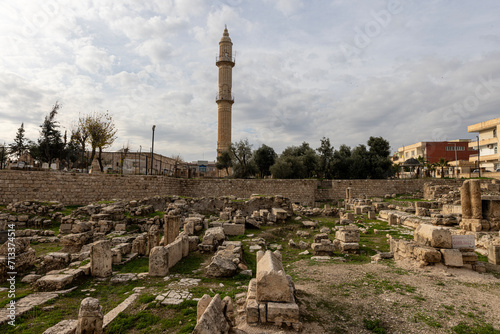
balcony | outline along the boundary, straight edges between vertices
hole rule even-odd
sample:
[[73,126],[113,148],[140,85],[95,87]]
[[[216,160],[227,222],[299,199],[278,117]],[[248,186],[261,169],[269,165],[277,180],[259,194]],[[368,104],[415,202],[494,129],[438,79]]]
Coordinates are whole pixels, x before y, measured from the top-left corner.
[[235,64],[235,57],[234,57],[227,55],[219,55],[217,56],[216,57],[216,63],[217,67],[220,63],[230,63],[233,68]]
[[232,95],[228,96],[229,94],[216,94],[215,101],[216,99],[216,102],[224,101],[228,101],[232,103],[234,103],[234,95],[231,94]]
[[[483,162],[500,161],[500,154],[496,153],[494,154],[482,155],[481,153],[480,157],[480,161]],[[476,154],[469,156],[469,161],[472,162],[477,162],[478,158],[478,155]]]
[[[490,137],[492,138],[485,139],[481,139],[479,142],[479,146],[483,146],[496,143],[499,141],[499,138],[495,137]],[[471,147],[476,148],[478,144],[477,141],[472,141],[468,143],[468,147]]]

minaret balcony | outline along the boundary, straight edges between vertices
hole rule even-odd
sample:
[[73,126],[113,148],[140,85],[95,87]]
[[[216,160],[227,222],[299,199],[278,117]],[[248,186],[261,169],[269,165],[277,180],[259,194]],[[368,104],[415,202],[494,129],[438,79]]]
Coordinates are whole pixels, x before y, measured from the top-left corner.
[[233,95],[225,94],[217,94],[216,97],[216,102],[218,103],[222,101],[226,101],[232,103],[230,104],[234,103],[234,97]]
[[228,63],[233,67],[235,66],[235,57],[234,57],[227,55],[219,55],[217,56],[216,57],[216,65],[219,66],[219,64]]

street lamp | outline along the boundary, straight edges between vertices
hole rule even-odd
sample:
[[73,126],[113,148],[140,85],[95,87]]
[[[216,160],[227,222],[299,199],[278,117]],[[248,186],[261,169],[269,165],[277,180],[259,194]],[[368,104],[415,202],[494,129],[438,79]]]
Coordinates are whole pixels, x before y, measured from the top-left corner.
[[152,140],[151,157],[151,176],[153,173],[153,160],[154,144],[154,132],[156,127],[157,126],[153,125],[152,130]]

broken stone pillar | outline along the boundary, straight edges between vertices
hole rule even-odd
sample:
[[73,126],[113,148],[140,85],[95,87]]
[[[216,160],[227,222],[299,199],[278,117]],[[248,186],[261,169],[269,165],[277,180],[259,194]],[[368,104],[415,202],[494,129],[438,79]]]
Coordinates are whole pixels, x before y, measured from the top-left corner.
[[132,241],[132,253],[136,253],[141,256],[145,255],[149,255],[148,244],[146,237],[144,235],[140,235]]
[[103,240],[96,242],[92,245],[90,253],[90,257],[91,275],[94,277],[108,277],[112,275],[112,261],[111,240]]
[[174,241],[179,234],[180,224],[180,218],[181,217],[177,216],[166,215],[164,219],[164,244],[165,246]]
[[463,184],[460,189],[461,200],[462,214],[462,218],[464,219],[468,219],[472,218],[471,201],[470,194],[470,190],[469,181],[471,180],[467,180],[463,182]]
[[160,245],[161,235],[160,229],[159,229],[157,225],[152,225],[149,230],[148,233],[148,247],[147,252],[148,256],[149,254],[153,248]]
[[190,236],[194,234],[195,225],[194,221],[190,220],[187,220],[184,225],[184,232],[189,236]]
[[472,215],[471,219],[482,219],[482,209],[481,192],[481,188],[480,190],[481,185],[480,180],[467,180],[469,181],[470,189],[470,199]]
[[87,297],[81,303],[78,316],[78,323],[77,325],[76,334],[103,334],[103,317],[102,306],[99,305],[99,301],[95,298]]
[[376,218],[376,213],[373,211],[369,211],[367,215],[367,218],[371,220],[375,220]]
[[226,319],[226,315],[224,313],[224,307],[219,295],[218,294],[211,298],[207,295],[204,295],[201,301],[205,305],[209,297],[211,299],[207,306],[202,305],[198,307],[198,312],[203,311],[202,315],[200,316],[194,329],[192,333],[195,334],[204,334],[219,333],[224,334],[229,333],[230,326]]
[[391,225],[398,225],[397,218],[397,216],[395,214],[391,213],[388,216],[388,224]]
[[149,255],[149,276],[166,276],[168,273],[168,257],[169,253],[167,248],[163,246],[155,246],[151,251]]
[[257,266],[256,281],[257,279],[257,293],[256,297],[257,301],[291,302],[292,302],[292,297],[289,286],[289,282],[284,270],[281,260],[281,254],[277,251],[277,255],[269,250],[268,250],[258,259]]
[[212,299],[209,295],[205,294],[204,294],[200,300],[198,301],[197,308],[197,323],[201,317],[212,300]]
[[346,201],[350,201],[352,198],[352,189],[351,187],[347,187],[346,190]]

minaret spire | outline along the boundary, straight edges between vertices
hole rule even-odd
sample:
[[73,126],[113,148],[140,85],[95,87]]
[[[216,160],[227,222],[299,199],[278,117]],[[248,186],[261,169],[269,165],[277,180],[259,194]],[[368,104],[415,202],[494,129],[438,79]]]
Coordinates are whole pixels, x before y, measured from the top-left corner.
[[223,35],[219,43],[219,54],[216,59],[216,65],[219,69],[218,86],[218,94],[216,100],[218,107],[218,132],[217,155],[220,156],[222,152],[228,150],[231,144],[231,129],[232,107],[234,101],[231,90],[232,88],[232,69],[235,65],[234,59],[232,56],[232,44],[226,24]]

